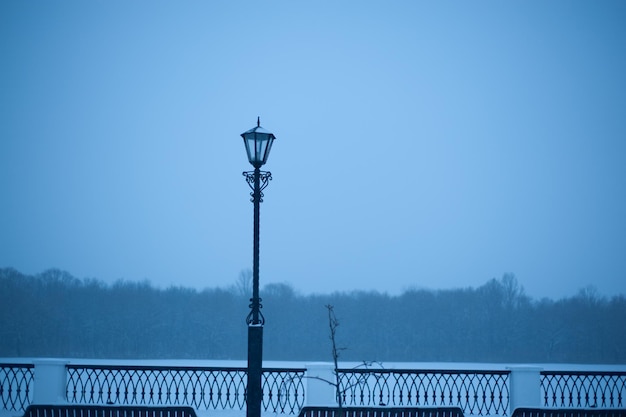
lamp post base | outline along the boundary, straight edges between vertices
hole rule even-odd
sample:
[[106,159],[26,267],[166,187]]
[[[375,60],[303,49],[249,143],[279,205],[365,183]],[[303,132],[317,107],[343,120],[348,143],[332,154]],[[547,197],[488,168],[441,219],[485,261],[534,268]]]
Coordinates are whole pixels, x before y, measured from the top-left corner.
[[261,417],[261,412],[263,395],[262,386],[262,358],[263,336],[263,324],[250,324],[248,327],[248,368],[247,395],[246,399],[247,403],[247,408],[246,417]]

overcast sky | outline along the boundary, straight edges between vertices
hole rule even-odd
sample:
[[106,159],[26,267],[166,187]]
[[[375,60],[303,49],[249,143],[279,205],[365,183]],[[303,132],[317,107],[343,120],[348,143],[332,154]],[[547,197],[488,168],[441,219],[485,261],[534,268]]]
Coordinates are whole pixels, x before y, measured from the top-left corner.
[[13,267],[28,275],[59,267],[80,278],[147,280],[158,286],[226,287],[234,284],[241,271],[252,267],[252,204],[242,171],[250,169],[240,134],[257,123],[277,135],[267,166],[273,177],[261,206],[261,284],[288,283],[301,293],[370,290],[397,294],[409,288],[446,289],[478,286],[512,272],[530,296],[558,298],[572,295],[593,284],[601,295],[626,294],[626,7],[625,1],[274,1],[7,1],[0,2],[0,267]]

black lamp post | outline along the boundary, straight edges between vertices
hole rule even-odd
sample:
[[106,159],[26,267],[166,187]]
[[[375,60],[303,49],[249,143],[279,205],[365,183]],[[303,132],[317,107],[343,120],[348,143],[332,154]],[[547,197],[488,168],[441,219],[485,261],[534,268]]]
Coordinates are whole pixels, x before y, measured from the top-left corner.
[[259,233],[260,205],[263,195],[262,190],[265,189],[271,179],[271,173],[266,171],[260,171],[260,167],[265,164],[269,155],[275,136],[260,126],[260,118],[257,118],[257,126],[241,134],[245,145],[250,164],[254,167],[254,171],[242,172],[252,190],[251,196],[254,207],[253,252],[253,292],[250,306],[251,310],[246,319],[248,327],[248,359],[246,400],[247,404],[247,417],[260,417],[262,402],[262,365],[263,327],[265,320],[260,310],[262,306],[259,294]]

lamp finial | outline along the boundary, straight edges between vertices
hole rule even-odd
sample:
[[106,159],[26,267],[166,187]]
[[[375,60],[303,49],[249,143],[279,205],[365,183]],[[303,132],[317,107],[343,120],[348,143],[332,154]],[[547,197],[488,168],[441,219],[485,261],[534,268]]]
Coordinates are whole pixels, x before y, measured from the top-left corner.
[[258,116],[257,119],[257,127],[260,127],[260,116]]

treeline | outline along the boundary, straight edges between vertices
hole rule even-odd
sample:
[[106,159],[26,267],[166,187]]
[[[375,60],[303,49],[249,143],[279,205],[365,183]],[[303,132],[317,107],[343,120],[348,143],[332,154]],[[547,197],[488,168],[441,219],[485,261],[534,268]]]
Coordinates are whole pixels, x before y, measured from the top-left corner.
[[[264,339],[264,360],[330,361],[331,357],[326,305],[332,305],[340,323],[337,333],[337,344],[344,348],[339,359],[349,361],[415,362],[434,361],[477,362],[509,362],[626,363],[626,298],[622,295],[607,299],[586,288],[572,298],[533,300],[526,296],[513,275],[506,275],[498,281],[494,279],[477,288],[438,291],[410,290],[398,296],[369,292],[336,293],[327,295],[301,295],[285,284],[266,285],[261,292],[266,320]],[[148,358],[245,359],[247,354],[248,282],[245,274],[229,289],[208,289],[201,291],[177,287],[157,289],[145,282],[120,281],[110,286],[96,280],[80,280],[63,271],[50,270],[35,276],[24,275],[13,269],[0,269],[0,357]]]

